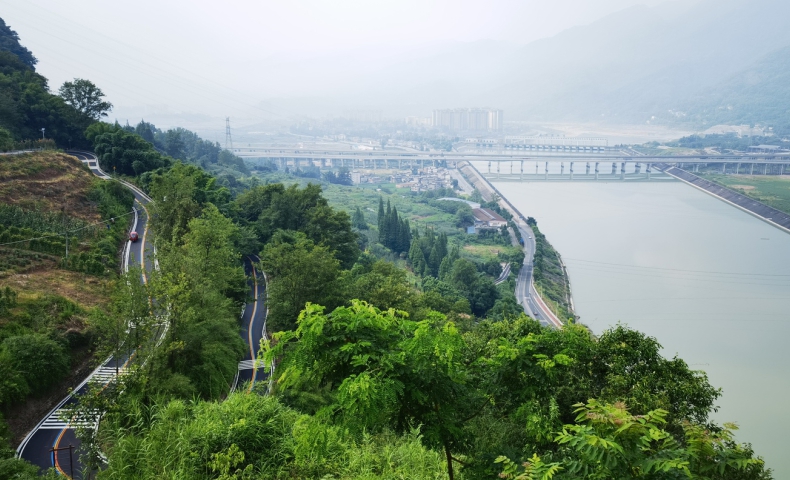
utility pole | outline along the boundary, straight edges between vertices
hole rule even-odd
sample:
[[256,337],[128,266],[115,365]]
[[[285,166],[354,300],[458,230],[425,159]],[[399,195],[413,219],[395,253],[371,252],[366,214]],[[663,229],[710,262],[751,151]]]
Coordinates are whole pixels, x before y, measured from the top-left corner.
[[67,218],[65,205],[61,207],[65,241],[65,254],[66,262],[68,259],[68,254],[69,232],[69,226]]
[[233,151],[233,147],[231,134],[230,121],[229,117],[226,117],[226,130],[225,145],[225,149],[232,151]]

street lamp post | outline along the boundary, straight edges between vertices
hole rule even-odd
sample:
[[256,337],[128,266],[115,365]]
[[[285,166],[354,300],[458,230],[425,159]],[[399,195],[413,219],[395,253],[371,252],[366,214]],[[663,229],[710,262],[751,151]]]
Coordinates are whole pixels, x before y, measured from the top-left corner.
[[41,128],[42,136],[42,140],[45,139],[45,128]]

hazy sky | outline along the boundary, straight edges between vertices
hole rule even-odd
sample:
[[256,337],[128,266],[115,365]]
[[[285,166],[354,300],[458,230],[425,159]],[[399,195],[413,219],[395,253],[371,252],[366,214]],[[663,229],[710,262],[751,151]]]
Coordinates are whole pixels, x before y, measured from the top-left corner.
[[[299,82],[279,74],[297,65],[302,73],[306,62],[364,66],[439,50],[455,42],[470,42],[487,39],[519,44],[554,35],[570,27],[588,23],[613,12],[637,4],[655,5],[661,0],[441,0],[246,1],[167,1],[137,0],[133,2],[38,0],[0,0],[0,15],[20,36],[22,41],[39,59],[38,71],[50,79],[52,89],[75,77],[89,78],[100,86],[117,107],[145,106],[149,108],[217,114],[221,110],[242,109],[265,98],[311,93]],[[314,72],[313,86],[328,70]]]

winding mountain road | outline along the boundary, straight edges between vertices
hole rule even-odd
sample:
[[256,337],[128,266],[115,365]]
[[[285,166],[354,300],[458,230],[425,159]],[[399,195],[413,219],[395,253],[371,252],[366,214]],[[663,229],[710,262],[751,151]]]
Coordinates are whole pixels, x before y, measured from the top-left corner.
[[[82,466],[79,462],[79,450],[80,442],[77,438],[75,430],[78,426],[90,425],[90,423],[64,419],[68,407],[77,401],[75,396],[86,392],[91,382],[98,383],[108,386],[112,383],[118,373],[122,373],[134,356],[133,354],[109,358],[98,367],[32,429],[17,448],[17,455],[44,470],[54,467],[61,474],[68,477],[80,478]],[[139,241],[133,243],[127,240],[122,253],[122,269],[127,272],[130,264],[141,266],[141,280],[146,283],[148,275],[156,267],[155,248],[148,235],[148,211],[147,206],[151,200],[147,195],[134,185],[121,181],[135,196],[135,216],[129,231],[138,231]],[[97,158],[89,152],[72,151],[68,153],[76,157],[89,167],[97,177],[107,180],[112,179],[99,168]],[[69,446],[75,447],[70,451]]]
[[265,274],[255,267],[255,262],[260,260],[256,257],[246,256],[244,260],[244,268],[249,280],[249,284],[252,294],[252,301],[245,305],[242,315],[242,323],[241,336],[247,344],[247,349],[244,359],[239,362],[238,373],[233,385],[234,392],[239,386],[249,382],[245,388],[248,393],[252,391],[255,383],[267,380],[269,375],[263,372],[263,368],[256,362],[261,340],[266,334],[267,309],[266,304],[266,281]]

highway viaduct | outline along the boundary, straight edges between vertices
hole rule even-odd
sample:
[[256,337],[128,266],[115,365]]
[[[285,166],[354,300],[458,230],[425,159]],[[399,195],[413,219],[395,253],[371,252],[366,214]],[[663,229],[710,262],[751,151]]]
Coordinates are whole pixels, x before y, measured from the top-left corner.
[[661,164],[677,166],[685,170],[698,171],[700,166],[714,165],[726,174],[790,175],[790,154],[759,154],[723,155],[711,154],[690,156],[626,155],[621,151],[599,152],[509,153],[407,152],[379,150],[373,151],[313,150],[291,149],[258,149],[250,148],[233,150],[242,158],[273,161],[282,171],[288,167],[297,168],[308,166],[323,168],[380,169],[405,169],[443,166],[453,168],[462,162],[481,162],[489,168],[481,168],[481,173],[496,178],[513,180],[566,178],[573,180],[575,175],[583,174],[587,179],[616,178],[626,179],[626,170],[649,179],[657,170],[655,166]]

